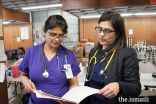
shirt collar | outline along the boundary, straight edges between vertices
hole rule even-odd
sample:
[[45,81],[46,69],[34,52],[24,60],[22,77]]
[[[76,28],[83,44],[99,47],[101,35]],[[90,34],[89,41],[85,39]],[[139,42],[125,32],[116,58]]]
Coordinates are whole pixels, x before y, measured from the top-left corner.
[[101,51],[103,53],[107,53],[113,48],[116,43],[116,41],[113,43],[105,49],[103,50],[102,51],[102,46],[99,42],[98,45],[98,50],[101,54]]

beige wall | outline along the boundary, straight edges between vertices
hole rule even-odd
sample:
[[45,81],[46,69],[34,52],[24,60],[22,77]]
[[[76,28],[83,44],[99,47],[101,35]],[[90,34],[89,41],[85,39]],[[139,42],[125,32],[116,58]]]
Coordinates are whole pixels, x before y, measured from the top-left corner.
[[[136,44],[137,42],[137,40],[146,40],[147,45],[148,44],[151,44],[156,45],[156,17],[131,17],[127,18],[124,18],[125,22],[126,32],[127,36],[129,36],[129,32],[128,34],[129,29],[133,29],[133,35],[130,35],[133,37],[132,41],[132,45]],[[80,41],[85,38],[85,39],[88,38],[89,40],[95,42],[93,43],[97,43],[98,42],[97,35],[97,34],[94,29],[96,28],[94,27],[98,25],[98,22],[97,24],[98,19],[87,19],[85,20],[80,20]]]

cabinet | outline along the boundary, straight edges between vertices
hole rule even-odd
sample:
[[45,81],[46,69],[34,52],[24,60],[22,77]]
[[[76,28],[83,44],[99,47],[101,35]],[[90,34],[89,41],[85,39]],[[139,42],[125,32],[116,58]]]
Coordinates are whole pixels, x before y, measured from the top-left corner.
[[[32,24],[30,23],[26,24],[15,24],[3,25],[3,28],[4,32],[3,30],[4,36],[4,44],[5,50],[16,49],[19,47],[23,47],[25,50],[26,51],[29,47],[33,45],[32,34]],[[17,41],[17,38],[20,38],[21,36],[20,26],[21,27],[23,26],[28,26],[28,30],[29,38],[28,40],[20,40],[20,42]]]
[[3,25],[4,41],[5,47],[4,45],[5,49],[17,49],[17,46],[15,41],[17,41],[15,39],[17,31],[15,27],[11,25]]
[[84,40],[82,39],[87,39],[91,42],[94,42],[94,44],[97,44],[98,40],[98,35],[96,31],[95,32],[95,27],[98,26],[98,19],[80,19],[80,41]]
[[[7,82],[6,77],[5,75],[5,79],[3,83],[0,83],[0,104],[8,104],[8,97],[7,86]],[[0,63],[5,63],[1,61],[0,61]]]

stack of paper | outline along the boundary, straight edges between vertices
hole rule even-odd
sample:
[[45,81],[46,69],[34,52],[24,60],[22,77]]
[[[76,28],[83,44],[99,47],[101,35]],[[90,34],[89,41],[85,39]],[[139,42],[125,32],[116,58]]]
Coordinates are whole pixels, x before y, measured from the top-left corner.
[[3,83],[5,78],[5,72],[6,66],[4,62],[8,59],[7,58],[4,51],[4,44],[3,40],[0,40],[0,48],[1,46],[0,51],[0,83]]
[[4,63],[0,63],[0,83],[3,83],[5,78],[5,73],[6,65]]

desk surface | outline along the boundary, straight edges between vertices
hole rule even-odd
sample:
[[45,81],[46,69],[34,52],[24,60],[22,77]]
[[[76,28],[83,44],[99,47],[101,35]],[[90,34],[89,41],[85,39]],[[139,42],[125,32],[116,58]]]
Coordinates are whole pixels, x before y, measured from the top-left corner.
[[18,60],[7,60],[6,63],[6,68],[10,68],[11,65],[16,61]]
[[154,78],[152,77],[152,73],[140,73],[140,80],[142,87],[143,90],[145,88],[144,85],[156,86],[156,78]]

